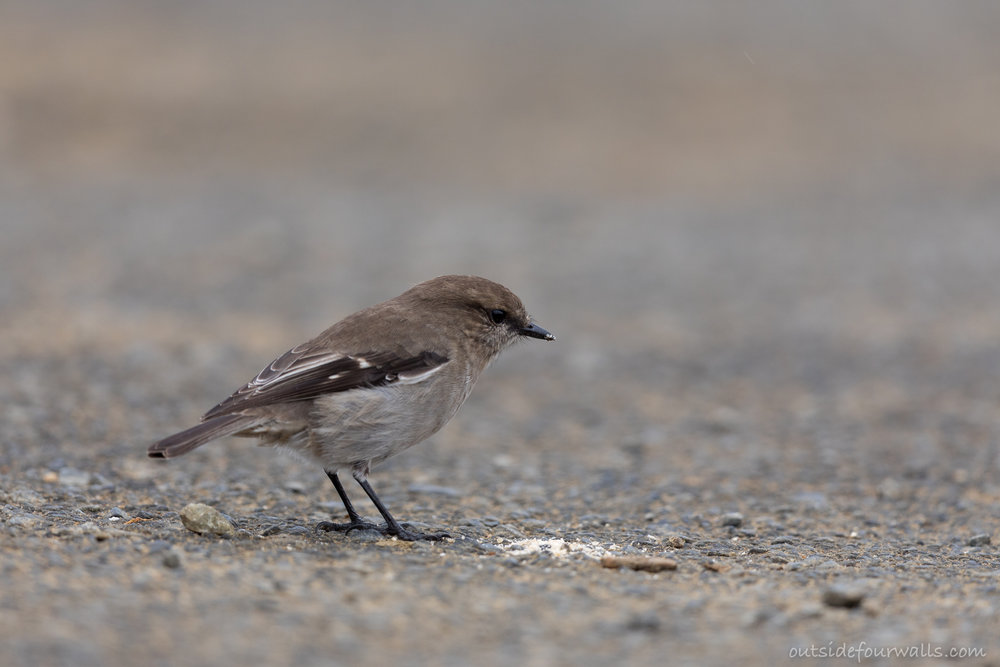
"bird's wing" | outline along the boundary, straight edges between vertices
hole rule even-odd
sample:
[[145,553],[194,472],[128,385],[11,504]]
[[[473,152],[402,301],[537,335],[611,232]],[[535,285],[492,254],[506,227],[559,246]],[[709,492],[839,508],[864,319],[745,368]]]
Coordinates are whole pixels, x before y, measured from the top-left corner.
[[426,351],[413,355],[396,352],[369,352],[361,354],[347,354],[304,344],[290,350],[267,366],[252,380],[205,414],[203,420],[251,408],[280,403],[310,400],[327,393],[395,384],[410,384],[425,380],[442,368],[449,358],[437,353]]

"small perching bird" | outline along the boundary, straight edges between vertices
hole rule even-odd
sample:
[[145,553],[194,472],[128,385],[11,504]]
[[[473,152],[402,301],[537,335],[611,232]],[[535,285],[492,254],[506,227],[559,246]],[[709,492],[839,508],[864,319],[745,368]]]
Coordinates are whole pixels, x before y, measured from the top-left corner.
[[[317,524],[319,530],[377,529],[403,540],[441,539],[445,533],[420,534],[403,528],[384,506],[367,480],[372,466],[432,436],[454,416],[486,366],[512,343],[525,337],[554,341],[554,336],[530,320],[520,299],[504,286],[480,277],[449,275],[422,282],[399,296],[350,315],[307,342],[293,348],[264,368],[255,378],[205,414],[201,423],[150,445],[148,456],[167,459],[179,456],[211,441],[229,435],[260,438],[262,444],[288,448],[321,465],[344,503],[349,522]],[[363,520],[350,501],[337,474],[348,468],[386,521],[384,529]]]

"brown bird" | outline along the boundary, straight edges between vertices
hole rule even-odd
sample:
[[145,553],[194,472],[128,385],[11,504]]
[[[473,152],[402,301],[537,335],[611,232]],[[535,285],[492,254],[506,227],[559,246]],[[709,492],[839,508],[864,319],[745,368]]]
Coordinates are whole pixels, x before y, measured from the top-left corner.
[[[210,441],[229,435],[260,438],[262,444],[288,448],[319,464],[330,478],[348,513],[348,523],[320,522],[317,530],[375,529],[404,540],[447,538],[445,533],[420,534],[402,527],[381,502],[367,479],[373,466],[438,432],[455,414],[488,364],[512,343],[526,337],[552,341],[556,337],[530,320],[520,299],[504,286],[480,277],[448,275],[420,283],[399,296],[350,315],[307,342],[293,348],[264,368],[255,378],[206,413],[199,424],[154,443],[148,449],[149,457],[166,459],[180,456]],[[382,529],[362,519],[348,497],[337,473],[348,468],[387,523]]]

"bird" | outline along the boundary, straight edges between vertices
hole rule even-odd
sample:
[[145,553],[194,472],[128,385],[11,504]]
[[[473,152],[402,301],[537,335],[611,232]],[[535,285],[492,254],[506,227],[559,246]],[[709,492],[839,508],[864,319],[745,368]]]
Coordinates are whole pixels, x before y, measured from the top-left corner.
[[[417,284],[396,297],[349,315],[307,342],[297,345],[271,362],[251,380],[204,414],[200,423],[149,445],[149,458],[172,459],[225,436],[257,437],[261,444],[290,450],[321,466],[347,510],[347,523],[319,522],[316,531],[375,530],[401,540],[439,540],[450,536],[447,532],[421,533],[403,526],[391,514],[368,481],[372,467],[430,437],[451,420],[470,393],[481,373],[504,349],[526,338],[554,341],[556,337],[529,318],[522,301],[506,287],[480,276],[445,275]],[[364,520],[354,507],[338,475],[348,470],[386,521],[383,527]]]

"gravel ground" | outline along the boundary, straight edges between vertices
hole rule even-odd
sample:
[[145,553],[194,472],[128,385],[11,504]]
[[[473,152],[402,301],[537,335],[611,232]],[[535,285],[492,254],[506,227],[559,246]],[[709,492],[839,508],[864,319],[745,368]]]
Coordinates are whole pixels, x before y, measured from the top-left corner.
[[[130,143],[128,128],[160,122],[126,78],[107,126],[92,116],[100,101],[72,95],[76,59],[38,58],[39,78],[12,76],[12,59],[3,58],[9,153],[0,166],[0,318],[0,519],[0,660],[4,665],[349,664],[760,664],[835,656],[852,662],[997,664],[1000,653],[1000,311],[1000,212],[995,127],[963,135],[930,132],[976,119],[978,106],[922,107],[926,142],[911,143],[909,70],[887,75],[910,54],[906,42],[858,86],[831,77],[832,95],[852,90],[873,111],[870,136],[847,121],[815,145],[806,137],[827,118],[789,114],[806,148],[771,135],[711,159],[710,147],[677,184],[657,189],[677,167],[641,151],[636,165],[575,178],[574,153],[556,137],[538,171],[506,162],[507,139],[534,139],[517,131],[496,137],[491,168],[467,175],[456,155],[403,141],[391,166],[362,144],[357,172],[324,171],[297,152],[262,166],[234,148],[279,112],[265,109],[206,151],[234,151],[205,165],[198,150],[212,121],[169,111],[191,144]],[[404,543],[373,533],[316,534],[312,526],[343,511],[323,472],[245,440],[225,440],[168,463],[145,458],[148,443],[190,424],[277,355],[344,315],[431,276],[451,272],[479,273],[510,286],[558,342],[516,346],[488,370],[456,420],[438,435],[375,470],[372,483],[401,521],[454,536],[439,543]],[[926,76],[952,91],[974,89],[994,64],[974,37],[994,11],[943,19],[921,4],[924,20],[908,22],[928,60],[952,42],[921,41],[920,25],[944,25],[967,48]],[[180,517],[193,502],[216,508],[233,528],[232,535],[197,534]],[[565,54],[556,47],[536,80],[508,75],[483,111],[488,122],[506,96],[525,95]],[[211,22],[212,15],[184,34],[195,50],[246,44]],[[830,99],[776,76],[788,108],[825,108]],[[37,38],[65,35],[65,19],[30,16],[17,25]],[[101,21],[75,23],[78,48],[107,49]],[[822,64],[852,21],[843,17],[802,66]],[[596,104],[567,134],[581,141],[615,108]],[[744,60],[760,64],[777,29],[764,21],[750,31],[761,39]],[[149,39],[149,60],[107,59],[104,68],[149,66],[168,42]],[[700,103],[728,87],[713,78],[687,92]],[[771,171],[752,179],[739,166],[755,155]],[[640,136],[654,115],[615,119]],[[434,118],[422,117],[406,132],[439,132]],[[628,153],[630,136],[593,136]],[[51,151],[57,130],[69,145],[65,162]],[[708,46],[711,20],[691,9]],[[1,48],[39,55],[20,42],[3,39]],[[126,30],[126,53],[148,53]],[[823,17],[798,28],[825,35]],[[487,57],[462,65],[483,75]]]

